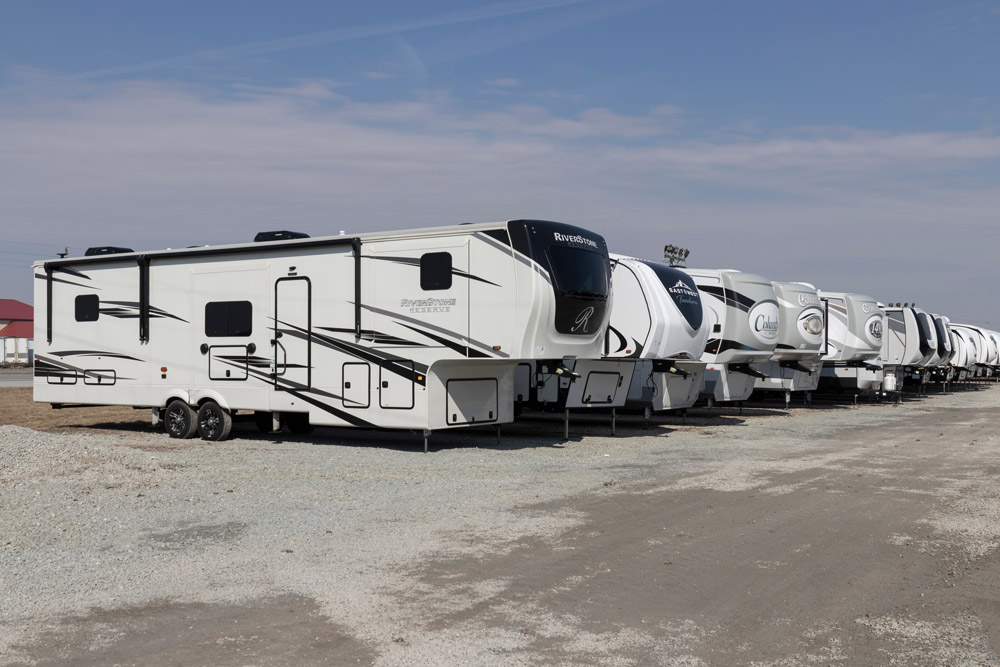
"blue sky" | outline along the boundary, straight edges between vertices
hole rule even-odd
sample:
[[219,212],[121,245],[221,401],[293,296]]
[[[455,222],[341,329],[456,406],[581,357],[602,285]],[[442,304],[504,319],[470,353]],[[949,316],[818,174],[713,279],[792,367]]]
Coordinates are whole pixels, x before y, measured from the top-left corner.
[[614,251],[655,258],[665,242],[690,246],[692,265],[740,268],[780,280],[805,280],[827,290],[860,291],[885,301],[908,300],[959,319],[1000,324],[994,260],[1000,253],[1000,87],[1000,2],[907,3],[699,2],[523,0],[514,2],[388,2],[206,3],[46,2],[7,4],[0,30],[0,296],[31,301],[29,261],[67,246],[76,253],[91,245],[123,245],[141,249],[248,240],[260,229],[289,228],[319,234],[529,217],[569,221],[604,233]]

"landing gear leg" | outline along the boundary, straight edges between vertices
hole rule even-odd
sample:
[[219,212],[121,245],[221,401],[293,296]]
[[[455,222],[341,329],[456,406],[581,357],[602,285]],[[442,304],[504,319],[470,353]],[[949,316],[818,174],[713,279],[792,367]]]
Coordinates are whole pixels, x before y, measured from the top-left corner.
[[424,454],[428,453],[429,449],[429,439],[431,435],[431,431],[427,429],[423,429],[423,434]]

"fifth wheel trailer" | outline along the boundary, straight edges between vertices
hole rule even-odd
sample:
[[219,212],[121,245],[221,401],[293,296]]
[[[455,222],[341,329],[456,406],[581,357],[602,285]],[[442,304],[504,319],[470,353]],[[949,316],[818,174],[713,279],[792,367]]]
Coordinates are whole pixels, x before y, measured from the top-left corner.
[[863,294],[820,291],[820,297],[825,305],[826,333],[820,387],[857,392],[880,391],[884,373],[877,360],[881,353],[885,320],[885,309],[874,299]]
[[555,222],[520,220],[516,221],[134,253],[115,248],[107,254],[39,262],[34,264],[36,317],[35,400],[60,405],[127,405],[150,408],[163,417],[171,437],[226,438],[234,411],[253,411],[262,423],[283,414],[291,429],[306,430],[314,424],[432,430],[513,420],[513,376],[519,360],[600,356],[608,313],[610,264],[603,238],[584,229]]
[[755,391],[783,391],[788,405],[791,392],[796,391],[809,393],[817,388],[823,363],[820,358],[823,350],[825,322],[823,309],[818,290],[810,284],[798,282],[773,282],[780,312],[778,338],[771,360],[757,366],[758,370],[765,376],[756,380]]
[[734,270],[684,269],[686,273],[694,279],[702,296],[709,333],[702,359],[707,365],[701,389],[701,397],[707,399],[710,407],[713,402],[745,400],[752,394],[755,381],[763,375],[750,364],[768,362],[777,346],[780,318],[776,294],[772,282],[761,276]]
[[630,407],[656,411],[688,408],[697,401],[706,365],[700,359],[707,341],[708,333],[701,295],[693,279],[681,270],[659,261],[650,261],[612,254],[613,268],[613,304],[607,339],[607,357],[635,359],[635,367],[626,403]]

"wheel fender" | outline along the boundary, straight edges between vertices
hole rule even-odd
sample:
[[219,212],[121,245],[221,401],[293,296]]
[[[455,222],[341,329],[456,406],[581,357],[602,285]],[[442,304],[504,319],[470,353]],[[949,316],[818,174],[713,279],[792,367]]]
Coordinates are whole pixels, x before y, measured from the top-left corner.
[[193,405],[190,394],[189,392],[182,390],[171,390],[168,394],[167,393],[159,406],[164,410],[169,403],[176,399],[180,399],[189,405]]
[[220,406],[228,410],[229,406],[228,403],[219,392],[211,390],[200,390],[190,392],[190,405],[199,406],[210,399],[215,402]]

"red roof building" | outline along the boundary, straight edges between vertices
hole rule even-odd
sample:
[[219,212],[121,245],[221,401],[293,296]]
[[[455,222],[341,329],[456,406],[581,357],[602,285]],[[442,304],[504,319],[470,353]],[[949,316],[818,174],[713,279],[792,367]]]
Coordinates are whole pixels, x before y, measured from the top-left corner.
[[6,326],[0,325],[0,338],[24,338],[29,339],[33,338],[34,328],[33,322],[27,321],[18,321],[7,324]]
[[11,299],[0,299],[0,326],[9,322],[22,321],[33,322],[33,307],[29,305],[19,301]]
[[32,343],[34,334],[33,311],[32,306],[16,300],[8,299],[0,299],[0,363],[32,363],[33,359]]

